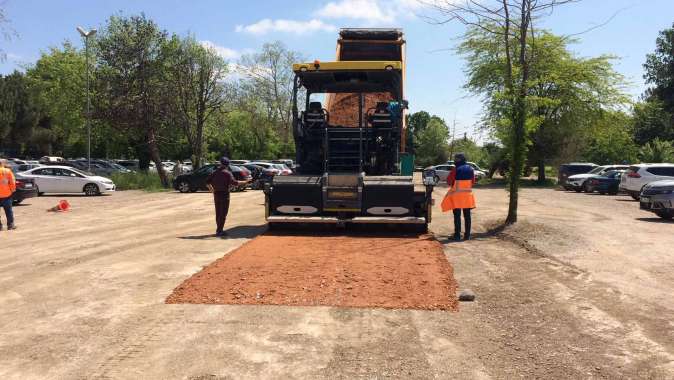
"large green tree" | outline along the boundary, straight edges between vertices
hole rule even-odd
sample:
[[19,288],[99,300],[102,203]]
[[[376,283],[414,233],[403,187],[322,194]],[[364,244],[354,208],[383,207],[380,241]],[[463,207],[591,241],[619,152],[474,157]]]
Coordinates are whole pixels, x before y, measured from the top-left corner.
[[218,112],[222,111],[225,101],[225,89],[223,82],[227,73],[227,63],[213,49],[202,46],[191,36],[184,38],[174,35],[167,45],[167,66],[170,91],[174,96],[169,97],[171,104],[170,109],[172,120],[178,124],[184,133],[190,148],[194,167],[199,168],[204,157],[205,130],[207,123],[213,119]]
[[443,163],[447,161],[449,152],[448,145],[449,131],[445,122],[441,118],[431,118],[425,128],[419,132],[416,144],[416,160],[420,165],[425,166]]
[[647,55],[646,63],[644,65],[645,72],[644,77],[647,83],[651,85],[647,92],[648,97],[660,100],[664,106],[665,110],[670,113],[674,113],[674,24],[672,27],[661,31],[656,41],[656,47],[655,52]]
[[[525,136],[528,162],[538,167],[538,177],[542,182],[545,178],[545,165],[565,155],[579,155],[583,150],[583,142],[589,138],[588,131],[595,130],[594,124],[603,117],[604,113],[627,102],[627,98],[621,91],[623,80],[612,68],[609,55],[592,58],[576,57],[567,47],[568,39],[542,30],[532,33],[534,37],[529,40],[529,75],[527,87],[527,107]],[[480,28],[473,28],[458,48],[468,60],[469,81],[467,87],[473,92],[485,94],[489,125],[494,129],[495,135],[505,142],[512,138],[510,121],[507,117],[510,107],[501,94],[506,87],[506,75],[497,69],[504,66],[505,54],[503,45],[499,43],[499,37]],[[568,147],[578,148],[575,152],[569,152]]]
[[53,47],[43,53],[34,66],[27,69],[27,75],[41,105],[42,110],[49,119],[59,149],[68,157],[82,156],[86,154],[85,105],[85,76],[86,70],[84,53],[68,42],[59,47]]
[[167,174],[163,168],[160,157],[159,142],[162,127],[171,124],[169,111],[171,94],[166,66],[167,58],[166,43],[168,34],[144,15],[127,17],[121,16],[112,16],[104,29],[99,34],[96,40],[98,66],[96,71],[97,93],[97,117],[105,120],[127,133],[136,146],[145,148],[151,159],[155,164],[164,186],[168,186]]

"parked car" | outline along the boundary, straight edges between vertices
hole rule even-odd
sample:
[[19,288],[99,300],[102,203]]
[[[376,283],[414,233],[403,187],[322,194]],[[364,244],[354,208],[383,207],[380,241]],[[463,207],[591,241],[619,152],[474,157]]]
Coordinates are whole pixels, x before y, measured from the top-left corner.
[[38,196],[38,192],[37,188],[33,179],[24,177],[18,169],[21,165],[11,165],[10,168],[14,172],[16,185],[16,190],[13,194],[13,204],[19,204],[26,199]]
[[67,160],[63,159],[65,158],[54,156],[44,156],[40,158],[39,163],[47,165],[52,165],[61,163]]
[[611,171],[620,170],[626,170],[628,167],[628,165],[603,165],[594,167],[590,172],[581,174],[577,174],[569,176],[566,181],[566,185],[572,190],[577,191],[575,192],[587,191],[587,180],[591,177],[595,175],[603,175]]
[[26,163],[24,164],[20,164],[16,165],[16,170],[17,172],[21,172],[26,171],[37,167],[44,166],[40,164],[34,164]]
[[268,162],[262,162],[256,161],[249,163],[255,165],[260,166],[266,169],[274,171],[278,175],[288,175],[292,174],[292,171],[283,164],[276,164]]
[[139,160],[117,160],[116,162],[117,164],[122,166],[131,171],[138,171],[139,169]]
[[288,168],[292,170],[295,168],[294,161],[291,159],[280,159],[278,160],[273,160],[270,162],[277,164],[282,164],[286,166]]
[[654,213],[664,219],[672,219],[674,216],[674,180],[664,180],[649,183],[645,186],[640,195],[640,208]]
[[[474,173],[476,180],[479,180],[487,177],[488,173],[488,172],[480,167],[477,163],[471,162],[465,162],[469,165],[474,169]],[[447,164],[453,167],[455,162],[451,160],[447,162]]]
[[643,164],[633,165],[628,168],[626,172],[621,178],[620,189],[630,195],[633,199],[638,200],[641,192],[648,183],[663,180],[674,180],[674,164],[670,163],[660,163],[658,164]]
[[567,184],[567,180],[569,176],[580,174],[588,173],[599,165],[592,163],[569,163],[560,165],[558,172],[558,184],[562,186],[565,190],[573,190],[573,187]]
[[260,182],[260,178],[262,174],[265,169],[260,166],[252,164],[245,164],[240,166],[244,167],[250,171],[252,179],[252,181],[250,185],[251,189],[258,190],[263,188],[263,183]]
[[626,171],[624,170],[614,170],[612,171],[608,171],[601,175],[594,175],[588,178],[585,185],[586,192],[591,193],[596,191],[603,195],[607,193],[611,195],[615,195],[618,194],[621,175]]
[[[190,173],[177,176],[173,181],[173,188],[182,193],[195,192],[200,190],[204,191],[208,189],[206,181],[208,176],[219,166],[215,164],[211,164],[203,166],[197,170]],[[247,169],[234,165],[230,165],[230,170],[237,181],[248,181],[252,180],[251,174]],[[247,185],[238,185],[231,190],[238,191],[243,191]]]
[[22,177],[33,179],[38,190],[39,195],[46,193],[83,193],[89,196],[98,195],[103,193],[114,192],[116,188],[112,180],[99,176],[93,176],[71,167],[65,166],[43,166],[21,173]]
[[440,165],[430,166],[424,169],[424,177],[433,176],[435,185],[441,183],[445,183],[449,174],[454,167],[454,164],[442,164]]

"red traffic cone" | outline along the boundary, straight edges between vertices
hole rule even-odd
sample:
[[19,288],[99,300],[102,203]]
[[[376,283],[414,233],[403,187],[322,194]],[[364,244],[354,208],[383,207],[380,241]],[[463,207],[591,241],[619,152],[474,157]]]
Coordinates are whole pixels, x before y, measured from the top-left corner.
[[68,211],[70,207],[69,202],[68,202],[65,200],[61,200],[57,205],[47,210],[47,211],[52,212],[61,212]]

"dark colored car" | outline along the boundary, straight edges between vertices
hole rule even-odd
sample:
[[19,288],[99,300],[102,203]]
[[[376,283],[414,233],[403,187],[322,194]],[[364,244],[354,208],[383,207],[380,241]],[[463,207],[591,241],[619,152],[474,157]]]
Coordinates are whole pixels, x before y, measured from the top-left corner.
[[[212,164],[204,166],[193,172],[177,176],[173,181],[173,188],[181,193],[194,192],[201,190],[208,190],[206,181],[208,176],[217,168],[217,165]],[[250,171],[242,167],[230,165],[230,170],[237,181],[249,181],[252,179]],[[232,188],[232,191],[243,191],[247,185],[242,185]]]
[[25,178],[18,174],[17,166],[11,166],[11,170],[15,173],[16,191],[13,195],[13,204],[19,204],[26,199],[38,196],[38,189],[33,179],[31,178]]
[[563,164],[559,167],[558,176],[558,184],[562,186],[567,190],[574,190],[571,186],[567,184],[567,178],[572,175],[588,173],[593,169],[599,165],[592,163],[571,163],[567,164]]
[[250,171],[251,175],[252,181],[250,185],[252,189],[257,190],[263,187],[260,181],[260,178],[264,170],[264,168],[258,165],[252,164],[237,165],[243,167],[244,167]]
[[610,171],[602,175],[595,175],[588,178],[585,186],[588,193],[596,191],[603,195],[607,193],[611,195],[616,195],[619,191],[619,187],[621,176],[624,172],[624,170],[620,170],[618,171]]

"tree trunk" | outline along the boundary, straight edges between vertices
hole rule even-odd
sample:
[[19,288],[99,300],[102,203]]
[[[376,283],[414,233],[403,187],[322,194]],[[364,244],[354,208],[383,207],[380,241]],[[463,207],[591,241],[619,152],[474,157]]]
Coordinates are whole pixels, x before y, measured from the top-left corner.
[[167,174],[163,166],[161,161],[158,147],[156,142],[156,138],[154,128],[150,127],[149,126],[147,134],[148,146],[151,159],[155,163],[160,180],[164,188],[169,188],[169,183]]
[[540,160],[538,164],[538,181],[539,183],[543,183],[546,181],[545,164],[544,160]]

